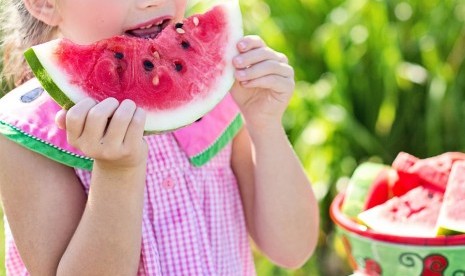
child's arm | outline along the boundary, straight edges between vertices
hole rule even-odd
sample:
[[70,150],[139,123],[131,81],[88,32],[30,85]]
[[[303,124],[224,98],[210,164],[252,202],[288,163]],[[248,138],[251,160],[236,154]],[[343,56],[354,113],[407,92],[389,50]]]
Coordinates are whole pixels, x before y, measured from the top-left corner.
[[[95,158],[91,188],[87,202],[83,188],[73,170],[23,148],[1,137],[0,142],[0,190],[5,211],[20,254],[32,275],[135,275],[139,264],[141,239],[141,225],[145,176],[145,161],[148,149],[142,139],[144,120],[143,113],[135,112],[134,106],[126,104],[117,105],[114,100],[96,104],[89,101],[80,102],[67,113],[66,120],[69,142]],[[106,132],[104,131],[108,117],[113,116]],[[60,125],[65,126],[64,113],[59,118]]]
[[[301,266],[312,253],[317,243],[319,220],[318,206],[310,184],[288,140],[281,123],[282,116],[294,89],[293,70],[287,63],[286,57],[268,48],[259,37],[244,37],[245,48],[238,47],[241,53],[234,61],[237,70],[236,75],[237,81],[231,92],[240,108],[245,120],[245,126],[234,140],[233,149],[232,165],[239,182],[249,232],[258,246],[271,260],[284,267],[295,268]],[[246,73],[242,77],[240,72]]]

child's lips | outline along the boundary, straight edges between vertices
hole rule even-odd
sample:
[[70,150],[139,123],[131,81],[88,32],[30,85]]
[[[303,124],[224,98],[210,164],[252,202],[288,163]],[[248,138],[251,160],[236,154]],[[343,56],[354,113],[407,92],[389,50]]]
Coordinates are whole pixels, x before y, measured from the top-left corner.
[[168,17],[164,17],[162,18],[158,18],[154,20],[141,24],[125,32],[125,34],[132,36],[143,38],[154,38],[170,23],[171,19]]

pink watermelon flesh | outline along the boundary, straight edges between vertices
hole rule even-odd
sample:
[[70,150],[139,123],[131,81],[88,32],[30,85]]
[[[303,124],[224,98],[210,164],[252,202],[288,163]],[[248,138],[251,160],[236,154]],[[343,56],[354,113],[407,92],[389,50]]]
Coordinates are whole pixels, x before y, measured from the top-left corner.
[[382,171],[379,174],[373,181],[370,187],[366,197],[364,208],[363,210],[367,210],[384,203],[392,197],[392,192],[391,190],[392,184],[396,182],[398,177],[396,171],[391,168],[387,168]]
[[153,39],[142,38],[131,36],[118,36],[103,40],[90,45],[78,45],[66,39],[61,39],[48,46],[32,48],[33,55],[26,53],[26,57],[34,71],[35,57],[61,91],[50,91],[44,82],[49,80],[41,78],[41,74],[35,74],[49,93],[63,106],[70,104],[60,95],[53,95],[64,93],[71,102],[76,102],[88,96],[100,101],[111,96],[118,100],[131,99],[139,106],[148,112],[146,131],[162,131],[177,128],[193,122],[210,110],[223,98],[233,84],[232,58],[236,53],[236,43],[242,36],[242,27],[239,6],[235,7],[231,3],[219,5],[204,14],[191,16],[182,22],[169,24]]
[[[68,40],[62,40],[56,53],[59,64],[71,77],[69,82],[81,86],[89,95],[100,101],[108,97],[114,97],[121,101],[127,98],[133,99],[142,108],[169,109],[178,107],[207,92],[211,80],[217,78],[221,75],[227,61],[222,58],[224,54],[224,44],[228,43],[228,36],[224,31],[227,26],[226,17],[220,16],[221,12],[212,11],[199,18],[199,25],[195,26],[192,19],[186,20],[182,26],[183,34],[178,34],[176,26],[170,26],[163,31],[153,40],[124,36],[116,37],[98,42],[92,45],[86,46],[77,45]],[[208,32],[203,28],[204,22],[208,22]]]
[[452,170],[448,182],[438,221],[439,229],[439,234],[447,234],[450,232],[458,232],[465,233],[465,162],[457,162],[452,166]]
[[410,154],[404,152],[400,152],[392,163],[392,167],[397,170],[398,176],[398,180],[393,184],[392,188],[392,192],[394,196],[401,196],[413,189],[420,186],[420,181],[419,176],[411,172],[410,170],[420,159]]
[[396,158],[393,163],[392,167],[398,171],[399,177],[398,181],[393,185],[393,193],[398,196],[403,194],[412,189],[418,186],[424,186],[441,192],[445,192],[450,172],[453,164],[458,161],[465,160],[465,154],[458,152],[449,152],[436,156],[424,159],[419,159],[407,153],[401,152]]
[[432,237],[436,236],[436,225],[443,198],[443,194],[420,186],[399,197],[394,197],[382,204],[363,212],[358,215],[357,219],[370,228],[380,233],[395,235],[418,237]]

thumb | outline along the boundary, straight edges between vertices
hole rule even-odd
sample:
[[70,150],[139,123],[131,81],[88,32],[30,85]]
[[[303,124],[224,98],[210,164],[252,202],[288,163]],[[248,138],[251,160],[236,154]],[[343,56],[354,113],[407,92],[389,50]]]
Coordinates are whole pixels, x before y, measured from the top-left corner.
[[66,129],[66,115],[67,111],[63,109],[59,111],[58,111],[55,116],[55,122],[57,126],[61,129]]

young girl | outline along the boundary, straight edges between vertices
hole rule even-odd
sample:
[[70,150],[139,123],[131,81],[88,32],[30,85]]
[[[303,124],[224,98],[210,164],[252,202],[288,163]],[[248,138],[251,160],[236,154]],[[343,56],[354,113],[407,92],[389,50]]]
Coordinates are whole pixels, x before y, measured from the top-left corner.
[[[287,139],[280,121],[294,89],[294,74],[285,56],[271,49],[257,36],[245,36],[237,45],[239,53],[233,60],[236,81],[228,97],[201,121],[178,131],[159,135],[143,136],[145,113],[129,100],[119,102],[112,98],[97,103],[90,99],[83,100],[67,111],[60,110],[33,78],[25,70],[22,53],[26,48],[58,36],[66,37],[78,43],[91,43],[101,39],[125,33],[155,19],[167,16],[175,23],[185,12],[186,0],[3,0],[3,18],[7,19],[4,46],[4,76],[18,86],[0,100],[0,190],[6,219],[6,264],[9,275],[255,275],[249,236],[264,255],[282,267],[298,268],[311,256],[316,244],[318,233],[318,207],[310,185]],[[191,163],[192,145],[208,150],[208,158],[199,166]],[[93,162],[91,167],[79,166],[86,162]],[[213,125],[217,125],[221,131],[215,131]]]

